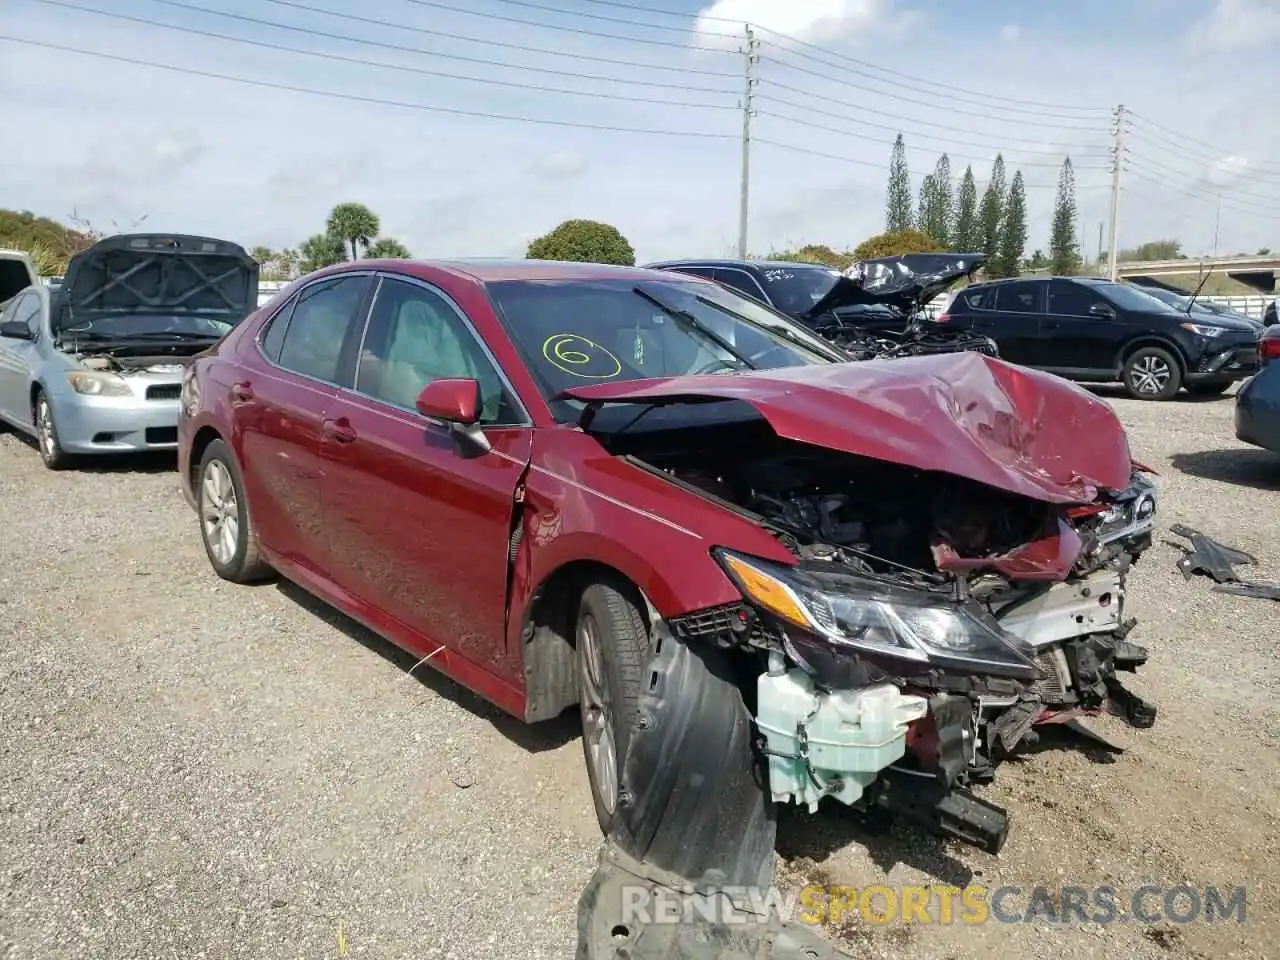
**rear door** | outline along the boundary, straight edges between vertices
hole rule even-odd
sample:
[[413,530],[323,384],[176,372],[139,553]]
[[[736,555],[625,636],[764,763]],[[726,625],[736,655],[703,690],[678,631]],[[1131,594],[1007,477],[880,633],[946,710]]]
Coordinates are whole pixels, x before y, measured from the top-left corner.
[[328,576],[328,541],[322,516],[320,443],[322,422],[340,387],[351,382],[357,340],[373,282],[371,272],[324,278],[301,289],[259,332],[256,350],[250,350],[246,369],[233,372],[229,401],[235,411],[237,451],[258,534],[265,547],[316,576]]
[[1037,366],[1044,353],[1041,337],[1041,323],[1043,307],[1043,283],[1032,281],[1009,281],[980,287],[958,293],[949,313],[953,325],[991,337],[997,343],[1001,359],[1017,364]]
[[[333,581],[361,607],[368,622],[378,626],[388,616],[410,631],[390,629],[400,642],[423,656],[443,645],[520,685],[519,652],[505,649],[505,624],[508,559],[516,491],[531,455],[532,421],[461,308],[439,288],[415,279],[382,275],[364,336],[354,385],[341,391],[325,417],[329,431],[323,439],[324,503]],[[430,381],[444,378],[479,379],[483,406],[480,423],[492,449],[483,452],[460,444],[450,426],[425,419],[415,408],[417,396]]]
[[1067,280],[1055,279],[1048,282],[1048,301],[1045,322],[1051,349],[1043,364],[1046,368],[1067,371],[1077,374],[1103,376],[1114,372],[1117,357],[1124,339],[1126,324],[1110,303],[1084,285]]

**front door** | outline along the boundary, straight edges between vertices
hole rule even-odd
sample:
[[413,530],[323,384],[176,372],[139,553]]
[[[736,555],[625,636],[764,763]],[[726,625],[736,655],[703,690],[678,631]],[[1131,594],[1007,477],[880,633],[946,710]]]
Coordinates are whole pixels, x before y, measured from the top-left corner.
[[234,408],[238,431],[235,441],[249,503],[260,541],[266,548],[320,579],[328,575],[328,544],[322,515],[320,446],[322,425],[327,410],[336,398],[340,383],[349,382],[356,341],[373,278],[371,274],[353,274],[322,280],[305,287],[271,319],[259,336],[260,354],[251,353],[244,367],[227,371],[228,403]]
[[[17,338],[0,337],[0,412],[7,418],[22,424],[32,424],[30,395],[31,373],[37,347],[34,341]],[[6,309],[0,320],[25,324],[30,332],[39,331],[40,297],[34,293],[20,294]]]
[[[530,457],[532,430],[527,416],[459,308],[438,289],[418,281],[383,276],[375,297],[352,389],[342,390],[326,415],[324,506],[334,583],[359,606],[366,621],[377,625],[387,615],[406,627],[395,639],[424,656],[443,646],[521,686],[519,650],[506,650],[505,636],[508,557],[516,492]],[[460,442],[449,426],[428,420],[416,411],[415,400],[427,382],[443,378],[479,379],[483,399],[481,423],[491,448],[484,452]]]
[[1117,319],[1114,307],[1084,285],[1067,280],[1055,279],[1049,282],[1045,324],[1055,345],[1052,362],[1046,362],[1044,366],[1080,375],[1101,377],[1114,372],[1123,336],[1124,321]]

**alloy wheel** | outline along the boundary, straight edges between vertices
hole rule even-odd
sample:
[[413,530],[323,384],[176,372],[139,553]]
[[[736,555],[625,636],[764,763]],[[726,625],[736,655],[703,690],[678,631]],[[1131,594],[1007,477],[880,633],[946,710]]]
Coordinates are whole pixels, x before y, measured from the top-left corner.
[[46,460],[53,460],[57,454],[57,438],[50,405],[45,397],[41,396],[37,402],[36,415],[37,438],[41,452]]
[[219,565],[228,566],[234,561],[238,544],[240,518],[235,487],[228,469],[222,461],[214,459],[209,461],[205,469],[201,487],[201,508],[202,530],[208,549]]
[[614,714],[605,677],[599,631],[595,618],[588,613],[582,616],[578,625],[577,635],[580,699],[586,753],[594,784],[607,814],[611,817],[617,807],[618,792],[618,779]]
[[1149,355],[1139,358],[1132,368],[1130,375],[1131,384],[1136,392],[1153,395],[1158,394],[1165,388],[1172,376],[1173,372],[1168,363],[1159,356]]

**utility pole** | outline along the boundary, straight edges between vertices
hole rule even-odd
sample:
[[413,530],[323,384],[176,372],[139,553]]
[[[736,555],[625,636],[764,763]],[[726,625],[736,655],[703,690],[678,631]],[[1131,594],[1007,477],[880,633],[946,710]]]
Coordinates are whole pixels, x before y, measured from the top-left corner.
[[1117,240],[1120,194],[1121,171],[1123,159],[1123,137],[1125,125],[1125,106],[1121,104],[1114,109],[1113,118],[1112,175],[1109,238],[1109,276],[1112,282],[1117,281]]
[[1096,268],[1100,270],[1102,261],[1104,222],[1100,220],[1098,226],[1097,255],[1095,261]]
[[745,25],[746,45],[741,50],[745,58],[743,107],[743,118],[739,223],[738,255],[741,260],[747,258],[748,234],[751,124],[753,112],[754,87],[758,81],[755,77],[755,68],[759,61],[759,42],[751,25]]
[[1216,199],[1215,228],[1213,247],[1213,256],[1216,258],[1218,254],[1219,230],[1220,226],[1221,202],[1221,193],[1219,192]]

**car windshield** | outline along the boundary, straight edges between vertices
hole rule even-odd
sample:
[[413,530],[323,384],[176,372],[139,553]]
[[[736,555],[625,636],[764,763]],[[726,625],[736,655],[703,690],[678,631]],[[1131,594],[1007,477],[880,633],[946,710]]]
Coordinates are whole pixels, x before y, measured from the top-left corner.
[[839,271],[826,267],[797,264],[791,265],[768,264],[760,266],[760,273],[766,293],[776,308],[790,315],[798,315],[810,309],[830,291],[840,276]]
[[1112,302],[1116,306],[1124,309],[1148,312],[1161,312],[1174,314],[1182,312],[1159,299],[1125,284],[1105,282],[1089,284],[1089,287]]
[[211,337],[220,338],[235,326],[230,320],[219,317],[206,317],[198,315],[174,315],[131,313],[97,315],[82,320],[73,318],[61,330],[64,335],[82,335],[88,337],[116,339],[126,339],[134,337],[156,338],[166,334],[175,337]]
[[838,355],[802,328],[749,300],[715,285],[696,281],[658,280],[577,280],[497,281],[487,286],[504,326],[557,416],[569,420],[582,405],[553,399],[565,389],[595,383],[797,366],[839,362]]

